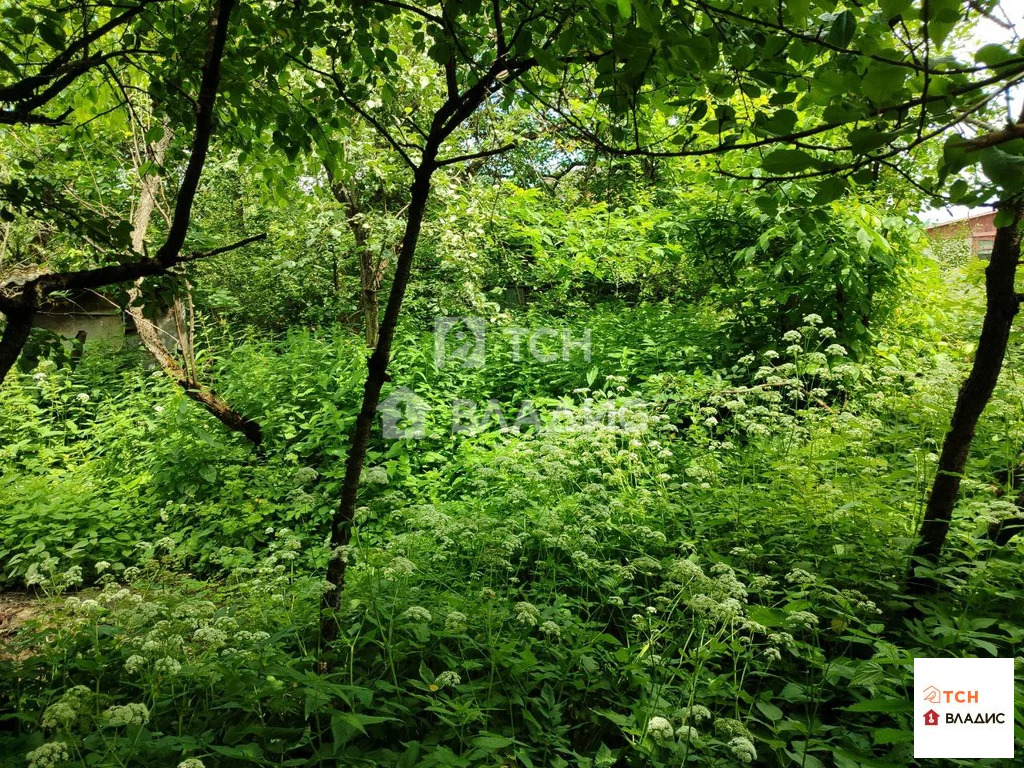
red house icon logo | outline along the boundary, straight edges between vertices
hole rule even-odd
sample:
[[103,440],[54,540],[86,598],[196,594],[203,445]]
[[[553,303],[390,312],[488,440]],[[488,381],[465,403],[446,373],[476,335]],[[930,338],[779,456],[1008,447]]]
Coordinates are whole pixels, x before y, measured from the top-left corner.
[[930,726],[934,726],[938,725],[939,721],[939,714],[934,710],[928,710],[924,715],[925,725]]

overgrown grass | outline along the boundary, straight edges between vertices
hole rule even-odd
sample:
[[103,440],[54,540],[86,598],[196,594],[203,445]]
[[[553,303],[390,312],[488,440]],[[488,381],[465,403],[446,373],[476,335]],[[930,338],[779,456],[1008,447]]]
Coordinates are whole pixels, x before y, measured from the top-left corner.
[[[44,368],[0,389],[0,559],[9,585],[29,583],[42,596],[40,619],[22,630],[0,659],[2,753],[9,764],[54,765],[268,765],[463,766],[904,766],[911,763],[910,680],[914,655],[1020,655],[1021,543],[997,551],[983,536],[986,524],[1012,508],[993,477],[1020,455],[1022,390],[1010,364],[980,434],[941,575],[951,589],[911,622],[899,587],[953,397],[968,358],[976,298],[930,280],[905,302],[869,357],[851,363],[814,317],[770,352],[733,355],[712,321],[656,306],[627,315],[616,306],[566,320],[534,315],[492,324],[484,367],[434,369],[430,335],[408,334],[397,348],[391,388],[408,387],[432,406],[424,440],[375,442],[365,476],[357,537],[345,552],[328,553],[322,542],[336,499],[363,369],[358,340],[296,332],[276,341],[244,340],[208,364],[208,374],[233,404],[260,419],[268,438],[265,456],[220,429],[158,376],[109,357],[87,359],[77,371]],[[504,327],[550,326],[592,331],[592,354],[517,361]],[[329,556],[349,558],[337,644],[318,649],[315,616]],[[537,404],[537,422],[518,430],[487,422],[452,436],[452,398],[499,402],[509,423],[527,398]],[[611,420],[559,421],[555,412],[614,414]]]

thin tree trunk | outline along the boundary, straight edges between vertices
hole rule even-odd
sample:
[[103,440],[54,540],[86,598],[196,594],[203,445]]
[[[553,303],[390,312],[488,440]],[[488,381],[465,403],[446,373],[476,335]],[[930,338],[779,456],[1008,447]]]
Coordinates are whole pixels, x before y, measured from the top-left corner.
[[379,336],[379,305],[378,294],[382,275],[383,261],[378,266],[375,262],[370,244],[370,234],[365,221],[365,213],[360,207],[352,191],[345,186],[343,182],[331,180],[330,186],[335,199],[345,207],[347,223],[353,234],[359,257],[360,271],[360,304],[364,319],[364,334],[366,346],[371,349],[376,348]]
[[345,577],[346,558],[337,549],[349,545],[357,502],[357,493],[366,453],[382,387],[387,379],[387,368],[401,307],[410,278],[412,264],[429,195],[431,177],[435,168],[436,149],[432,154],[425,154],[420,166],[415,171],[405,229],[397,261],[395,274],[375,348],[369,359],[361,409],[357,417],[347,461],[339,509],[332,521],[330,540],[332,554],[327,573],[328,588],[324,592],[321,616],[321,635],[326,645],[336,638],[338,627],[334,612],[338,608]]
[[[439,166],[473,159],[472,154],[438,161],[440,146],[485,100],[499,81],[507,85],[529,69],[533,62],[508,64],[502,51],[486,72],[463,94],[459,94],[453,58],[445,67],[449,97],[435,113],[417,166],[403,151],[402,156],[414,170],[405,228],[399,251],[393,280],[375,348],[369,359],[361,408],[353,431],[342,488],[339,509],[332,520],[330,536],[331,555],[327,572],[327,582],[321,604],[320,627],[322,641],[326,647],[337,637],[338,624],[336,615],[345,581],[346,559],[338,549],[349,545],[357,506],[358,489],[369,440],[383,384],[388,380],[387,367],[403,299],[410,280],[412,264],[429,196],[432,175]],[[402,151],[392,137],[383,132],[391,145]],[[510,145],[487,154],[510,149]]]
[[[129,292],[127,310],[133,319],[141,341],[169,377],[181,387],[189,398],[202,405],[212,415],[230,429],[240,432],[257,447],[263,442],[259,424],[239,413],[211,389],[198,383],[194,366],[182,366],[167,347],[161,336],[162,330],[144,316],[144,307],[137,303],[144,279],[140,278]],[[149,174],[143,180],[140,196],[132,218],[133,229],[131,239],[133,248],[139,255],[143,256],[145,237],[156,203],[156,199],[162,180],[157,174]],[[151,149],[152,162],[162,166],[171,138],[171,131],[165,127],[164,135]],[[182,322],[177,322],[179,344],[184,352],[191,351],[191,339]],[[178,321],[184,311],[179,298],[175,303],[175,316]],[[191,354],[185,354],[186,361],[191,359]]]
[[361,301],[364,317],[365,339],[367,347],[372,349],[377,346],[379,337],[379,317],[377,269],[374,264],[373,256],[369,247],[363,247],[360,254],[361,292]]
[[237,244],[205,253],[185,255],[181,253],[189,225],[192,209],[208,151],[213,130],[215,101],[219,87],[222,61],[227,41],[228,25],[237,0],[218,0],[211,13],[208,24],[208,39],[198,96],[195,101],[196,122],[190,155],[176,199],[173,217],[164,243],[153,258],[145,258],[133,263],[120,263],[69,272],[42,273],[22,284],[0,283],[0,310],[7,315],[9,324],[0,343],[0,384],[2,384],[14,361],[20,353],[31,325],[32,316],[41,301],[51,294],[59,291],[93,289],[113,284],[137,280],[141,277],[165,273],[178,264],[230,250],[263,237],[249,238]]
[[936,475],[928,501],[917,544],[913,551],[907,589],[910,594],[921,595],[934,593],[941,585],[929,574],[918,575],[914,569],[920,565],[929,570],[937,564],[948,533],[958,491],[978,421],[994,391],[1005,356],[1012,322],[1018,310],[1020,301],[1015,291],[1016,270],[1020,257],[1021,237],[1020,226],[1024,201],[1016,200],[1008,205],[1013,221],[997,230],[990,261],[986,269],[986,310],[983,326],[971,371],[960,389],[951,422],[943,444]]

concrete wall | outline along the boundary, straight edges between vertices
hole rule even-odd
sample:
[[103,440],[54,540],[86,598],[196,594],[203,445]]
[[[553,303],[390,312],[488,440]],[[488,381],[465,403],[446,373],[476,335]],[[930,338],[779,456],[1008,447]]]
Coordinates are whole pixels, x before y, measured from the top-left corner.
[[58,300],[36,314],[34,325],[55,332],[68,339],[73,339],[83,330],[86,335],[86,344],[101,341],[108,345],[113,344],[116,348],[123,344],[125,329],[123,314],[118,307],[100,297],[89,295],[73,300]]

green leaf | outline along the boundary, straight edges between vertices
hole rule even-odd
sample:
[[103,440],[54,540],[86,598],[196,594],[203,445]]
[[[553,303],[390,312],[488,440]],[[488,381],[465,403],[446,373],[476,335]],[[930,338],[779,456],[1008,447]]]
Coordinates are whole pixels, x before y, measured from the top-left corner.
[[805,751],[800,753],[786,750],[788,756],[793,760],[794,764],[803,768],[825,768],[824,764],[815,756]]
[[872,101],[877,104],[883,104],[902,89],[907,75],[907,69],[878,62],[873,62],[861,80],[861,92]]
[[870,127],[862,127],[851,130],[847,137],[850,147],[854,154],[863,155],[888,144],[894,137],[893,133],[882,132]]
[[211,745],[209,748],[216,753],[228,757],[243,759],[252,762],[262,762],[262,751],[258,745],[254,744],[245,744],[240,746],[225,746]]
[[914,737],[913,730],[890,728],[881,728],[873,731],[872,735],[875,743],[880,745],[909,743],[913,741]]
[[763,168],[770,173],[779,175],[800,172],[816,166],[817,160],[802,150],[786,149],[779,149],[764,157],[762,164]]
[[848,712],[892,713],[899,712],[908,712],[913,710],[913,704],[905,699],[880,698],[861,701],[844,708]]
[[28,16],[17,16],[12,22],[12,26],[18,31],[24,34],[32,34],[36,28],[36,23],[34,19]]
[[58,21],[54,19],[49,19],[40,25],[38,31],[44,42],[56,49],[60,49],[64,47],[66,40],[63,29]]
[[975,54],[975,60],[990,67],[998,65],[1011,58],[1012,54],[1004,46],[994,43],[990,43],[980,48]]
[[759,701],[756,704],[757,709],[769,719],[774,722],[782,718],[784,713],[780,708],[768,702]]
[[163,138],[165,132],[164,125],[157,123],[145,132],[145,139],[147,143],[154,144],[158,142]]
[[759,113],[757,121],[760,127],[769,133],[778,136],[783,136],[792,133],[797,121],[797,114],[793,110],[787,109],[779,109],[769,117],[765,117],[763,113]]
[[1008,226],[1012,224],[1014,219],[1014,214],[1011,208],[999,208],[994,219],[994,225],[996,228],[1000,228]]
[[20,75],[20,70],[13,60],[4,52],[0,49],[0,68],[16,76]]
[[831,176],[825,178],[818,183],[816,192],[812,201],[812,205],[823,205],[829,203],[842,197],[847,188],[847,179],[839,176]]
[[833,19],[826,37],[826,41],[830,44],[840,48],[847,48],[854,36],[857,26],[857,19],[851,11],[843,11]]
[[492,751],[505,748],[513,744],[515,739],[501,736],[488,734],[475,737],[470,740],[470,744],[475,747]]
[[620,17],[627,20],[631,17],[632,9],[631,0],[617,0],[617,6]]
[[442,40],[437,40],[427,51],[428,56],[434,61],[443,65],[451,58],[452,51],[446,41]]
[[982,169],[988,178],[1007,192],[1014,194],[1024,189],[1024,157],[1008,153],[997,147],[992,147],[984,149],[980,154]]

